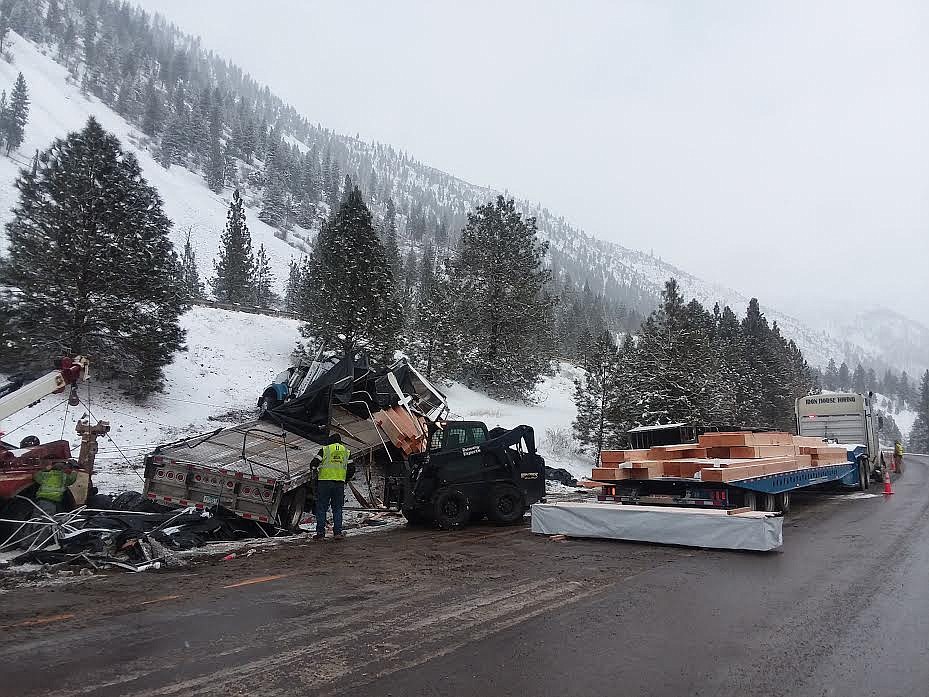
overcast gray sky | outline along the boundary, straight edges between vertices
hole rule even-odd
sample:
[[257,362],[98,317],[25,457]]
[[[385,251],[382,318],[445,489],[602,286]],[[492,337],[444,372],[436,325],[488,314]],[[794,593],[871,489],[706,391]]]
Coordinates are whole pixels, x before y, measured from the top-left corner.
[[257,77],[314,121],[334,130],[399,146],[424,162],[471,181],[507,189],[540,201],[597,236],[658,255],[696,274],[774,303],[820,305],[873,299],[929,323],[929,2],[700,1],[678,2],[511,1],[369,0],[322,2],[294,0],[137,0],[144,8],[160,12]]

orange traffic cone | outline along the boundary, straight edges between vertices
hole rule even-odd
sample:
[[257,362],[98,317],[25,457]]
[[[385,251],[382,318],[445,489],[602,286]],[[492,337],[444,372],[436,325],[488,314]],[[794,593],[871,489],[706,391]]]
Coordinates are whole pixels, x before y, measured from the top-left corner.
[[884,495],[891,495],[894,493],[892,489],[891,482],[891,473],[885,469],[884,476]]

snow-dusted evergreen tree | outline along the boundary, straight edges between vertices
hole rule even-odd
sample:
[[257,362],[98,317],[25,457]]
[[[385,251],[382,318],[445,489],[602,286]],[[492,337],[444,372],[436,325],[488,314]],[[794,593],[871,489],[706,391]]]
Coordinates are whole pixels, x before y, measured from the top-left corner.
[[226,157],[219,137],[211,137],[209,148],[209,159],[206,172],[208,187],[215,193],[220,194],[224,191],[226,176]]
[[300,329],[304,336],[320,339],[326,347],[348,357],[362,351],[369,351],[373,355],[385,355],[396,348],[394,343],[400,320],[397,308],[390,306],[393,295],[393,281],[381,241],[373,227],[372,216],[357,187],[353,187],[338,210],[323,226],[303,271],[300,313],[306,324]]
[[839,368],[837,389],[843,391],[848,391],[851,386],[851,373],[847,363],[843,361]]
[[191,243],[191,228],[186,231],[185,243],[181,263],[182,284],[185,290],[186,296],[189,300],[194,300],[202,298],[204,289],[200,278],[196,260],[196,256]]
[[908,444],[908,449],[913,452],[920,453],[929,453],[929,369],[922,376],[920,384],[918,402],[916,406],[917,417],[912,427]]
[[609,334],[605,332],[596,338],[591,348],[583,378],[575,380],[574,401],[578,414],[572,425],[575,438],[589,448],[596,455],[597,461],[602,450],[618,445],[621,435],[616,429],[616,415],[620,408],[619,401],[628,398],[622,378],[619,350]]
[[274,295],[272,288],[275,276],[272,271],[270,260],[262,242],[255,257],[254,278],[255,306],[261,308],[266,308],[271,306]]
[[301,277],[303,262],[291,258],[289,265],[288,279],[285,287],[284,300],[284,309],[289,312],[297,312],[300,305],[300,297],[302,285]]
[[160,195],[144,181],[137,159],[91,117],[84,129],[57,141],[40,156],[36,174],[23,170],[16,184],[20,196],[7,229],[10,256],[4,264],[2,284],[15,289],[14,300],[8,310],[11,326],[7,329],[24,364],[45,369],[55,356],[83,354],[91,357],[99,375],[121,379],[129,391],[140,394],[159,388],[163,368],[182,345],[184,334],[177,321],[187,302],[178,279],[181,273],[179,260],[167,235],[172,224],[163,213]]
[[414,363],[428,378],[446,380],[454,376],[460,368],[460,346],[465,337],[462,333],[464,328],[455,313],[456,299],[454,289],[443,265],[437,264],[432,250],[426,250],[422,266],[417,304],[413,313],[408,317],[409,325],[406,342],[407,352]]
[[3,139],[6,145],[6,150],[8,155],[14,150],[19,148],[23,143],[25,135],[25,129],[28,121],[30,105],[28,87],[22,73],[20,71],[11,93],[6,115],[0,121],[3,126]]
[[255,295],[254,288],[255,266],[250,234],[247,224],[244,203],[237,188],[231,202],[224,231],[221,238],[221,245],[218,256],[214,263],[215,276],[210,282],[214,297],[220,302],[247,305],[252,305]]
[[401,273],[401,261],[398,243],[396,212],[396,208],[393,199],[391,198],[387,200],[383,224],[383,233],[385,249],[387,260],[394,278],[399,278]]
[[662,297],[662,304],[643,324],[636,353],[634,394],[638,397],[638,414],[636,420],[639,424],[646,425],[693,420],[697,412],[693,391],[694,381],[703,377],[692,372],[690,362],[690,352],[695,343],[694,329],[689,320],[685,303],[675,279],[666,282]]
[[469,384],[480,387],[496,397],[528,398],[552,363],[551,347],[540,343],[537,332],[539,327],[552,324],[555,301],[550,295],[551,272],[542,265],[548,245],[538,239],[535,218],[523,218],[512,201],[499,196],[494,202],[478,206],[468,217],[452,267],[453,284],[459,300],[457,314],[463,321],[463,331],[469,338],[463,357],[462,374]]
[[289,202],[282,178],[274,172],[264,189],[262,208],[258,216],[259,219],[271,226],[280,229],[286,229],[288,225]]

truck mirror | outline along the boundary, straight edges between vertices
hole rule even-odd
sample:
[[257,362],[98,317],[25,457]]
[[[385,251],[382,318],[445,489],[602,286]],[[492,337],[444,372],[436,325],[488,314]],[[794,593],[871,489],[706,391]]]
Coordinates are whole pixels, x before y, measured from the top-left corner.
[[884,417],[880,414],[878,417],[878,424],[879,430],[883,430],[884,426]]

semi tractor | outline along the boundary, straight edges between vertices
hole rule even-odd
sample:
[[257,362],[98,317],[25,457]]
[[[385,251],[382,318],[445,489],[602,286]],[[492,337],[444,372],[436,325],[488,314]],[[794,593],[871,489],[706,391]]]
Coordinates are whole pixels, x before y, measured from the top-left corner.
[[817,437],[824,441],[844,445],[849,449],[852,459],[861,465],[861,475],[866,489],[872,480],[882,478],[884,473],[884,460],[880,445],[880,432],[883,427],[883,417],[875,413],[872,394],[834,393],[805,396],[796,401],[796,411],[797,431],[799,435]]

